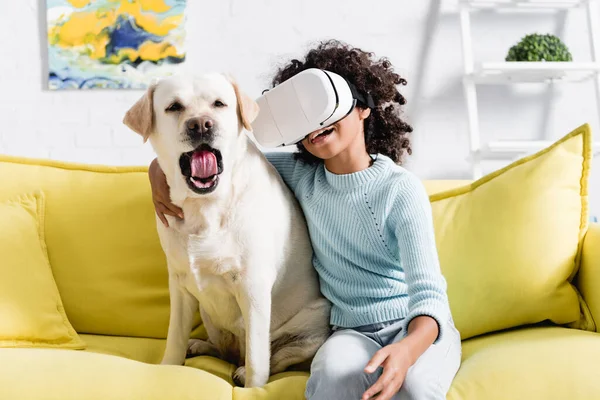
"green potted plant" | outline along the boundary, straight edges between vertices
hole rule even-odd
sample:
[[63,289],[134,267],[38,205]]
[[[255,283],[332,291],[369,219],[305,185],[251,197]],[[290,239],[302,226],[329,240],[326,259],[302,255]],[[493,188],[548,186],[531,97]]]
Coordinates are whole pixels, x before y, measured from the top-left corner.
[[567,47],[557,36],[549,34],[539,34],[535,33],[524,36],[520,42],[510,48],[505,60],[507,61],[530,62],[568,62],[572,61],[571,53]]

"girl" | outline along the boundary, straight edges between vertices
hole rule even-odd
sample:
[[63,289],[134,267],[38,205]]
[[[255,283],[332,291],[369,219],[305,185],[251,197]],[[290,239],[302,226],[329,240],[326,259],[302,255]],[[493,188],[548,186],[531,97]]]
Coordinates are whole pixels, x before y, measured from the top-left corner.
[[[298,145],[297,153],[267,153],[267,157],[296,196],[305,214],[314,250],[314,265],[319,274],[322,293],[332,302],[331,322],[333,333],[313,358],[305,395],[309,400],[388,399],[444,399],[460,364],[461,352],[460,336],[453,323],[447,297],[445,279],[441,273],[437,254],[429,199],[419,179],[399,165],[405,153],[412,154],[407,134],[413,129],[400,118],[400,106],[406,103],[396,86],[407,82],[394,72],[390,62],[338,41],[327,41],[309,51],[303,61],[294,60],[279,70],[273,80],[274,86],[309,68],[325,69],[341,75],[374,100],[374,109],[360,103],[349,115],[332,126],[309,134]],[[156,212],[165,225],[164,213],[183,218],[182,211],[170,203],[168,186],[164,175],[154,159],[149,172]]]

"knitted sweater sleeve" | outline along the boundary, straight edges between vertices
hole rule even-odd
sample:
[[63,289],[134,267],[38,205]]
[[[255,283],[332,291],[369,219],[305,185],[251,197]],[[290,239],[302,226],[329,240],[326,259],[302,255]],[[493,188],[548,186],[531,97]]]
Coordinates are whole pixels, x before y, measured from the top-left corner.
[[409,299],[408,314],[404,320],[403,331],[404,335],[408,335],[408,327],[413,318],[424,315],[432,317],[438,323],[439,333],[434,343],[438,342],[444,334],[450,314],[446,289],[446,281],[441,272],[436,246],[431,207],[430,201],[423,185],[416,176],[407,171],[399,177],[398,189],[395,206],[392,213],[395,223],[395,231],[398,244],[401,265],[403,269],[408,290]]
[[305,169],[300,165],[300,161],[296,160],[291,152],[264,152],[265,156],[267,159],[274,167],[280,175],[288,187],[294,192],[298,183]]

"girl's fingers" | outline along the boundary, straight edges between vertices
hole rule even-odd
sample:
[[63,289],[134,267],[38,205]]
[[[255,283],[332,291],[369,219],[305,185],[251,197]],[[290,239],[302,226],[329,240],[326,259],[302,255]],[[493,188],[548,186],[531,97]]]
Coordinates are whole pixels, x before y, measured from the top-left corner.
[[174,212],[169,209],[164,203],[158,202],[156,203],[155,204],[155,208],[158,215],[161,220],[166,227],[169,227],[169,225],[165,215],[169,215],[174,217],[178,217],[178,215]]
[[160,211],[164,214],[169,215],[175,217],[179,217],[180,212],[182,215],[182,211],[177,207],[168,203],[157,200],[156,204]]
[[394,380],[390,382],[380,394],[377,398],[377,400],[389,400],[399,391],[401,384],[402,383],[396,380]]
[[170,214],[172,215],[181,218],[179,219],[183,219],[183,210],[169,202],[165,204],[169,211],[173,212],[175,214]]
[[165,209],[167,214],[176,217],[183,219],[183,210],[177,206],[171,203],[168,193],[169,193],[167,188],[167,194],[165,198],[162,192],[158,192],[154,193],[155,202],[161,204]]
[[169,215],[183,219],[183,211],[178,207],[170,203],[165,203],[167,204],[162,204],[164,205],[166,210]]
[[183,212],[177,207],[173,205],[170,209],[168,205],[164,203],[157,201],[154,203],[155,207],[155,211],[157,215],[165,227],[169,227],[168,221],[166,218],[165,214],[183,219]]
[[383,384],[380,379],[365,392],[362,397],[361,400],[369,400],[373,399],[376,394],[382,391],[383,387]]
[[376,352],[372,358],[367,365],[364,371],[367,373],[372,373],[385,361],[388,356],[388,352],[384,348]]
[[163,213],[158,210],[158,208],[155,208],[155,211],[159,219],[160,219],[164,226],[168,228],[169,227],[168,222],[166,218]]
[[[394,373],[390,370],[386,371],[384,367],[384,371],[380,377],[363,395],[362,400],[369,400],[379,393],[385,390],[394,379]],[[381,395],[376,398],[379,400]]]

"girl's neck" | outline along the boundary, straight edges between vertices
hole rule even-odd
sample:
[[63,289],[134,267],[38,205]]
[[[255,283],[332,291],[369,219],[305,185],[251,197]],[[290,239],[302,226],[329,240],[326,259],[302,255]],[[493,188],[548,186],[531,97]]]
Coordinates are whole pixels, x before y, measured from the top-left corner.
[[326,167],[329,172],[340,175],[354,173],[369,168],[372,162],[371,156],[367,153],[363,137],[363,135],[358,135],[357,140],[354,140],[344,151],[333,157],[324,161]]

